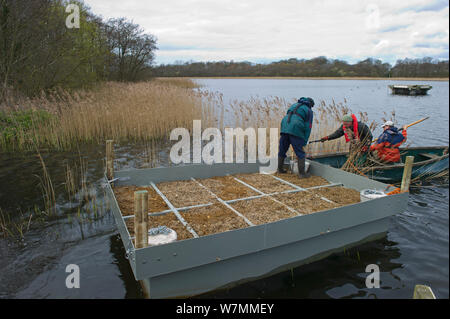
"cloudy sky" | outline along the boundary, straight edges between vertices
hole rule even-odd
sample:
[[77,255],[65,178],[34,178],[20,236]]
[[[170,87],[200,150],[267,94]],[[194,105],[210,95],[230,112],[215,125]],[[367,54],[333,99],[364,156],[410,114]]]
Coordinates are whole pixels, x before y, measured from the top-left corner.
[[95,14],[108,18],[124,16],[138,24],[147,32],[157,36],[159,49],[156,53],[156,64],[165,64],[177,61],[215,61],[226,60],[260,62],[266,63],[288,58],[311,58],[319,56],[342,59],[354,63],[368,57],[373,57],[394,64],[397,59],[406,57],[415,58],[427,56],[442,59],[449,59],[449,0],[313,0],[229,0],[85,0]]

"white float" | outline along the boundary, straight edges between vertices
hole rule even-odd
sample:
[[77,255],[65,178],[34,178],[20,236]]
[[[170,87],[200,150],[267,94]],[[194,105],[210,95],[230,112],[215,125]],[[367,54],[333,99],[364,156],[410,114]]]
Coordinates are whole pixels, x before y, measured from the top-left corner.
[[367,189],[365,189],[360,192],[360,198],[362,202],[374,199],[383,197],[388,195],[384,192],[379,190]]
[[173,230],[165,226],[161,226],[159,227],[150,229],[148,232],[148,245],[150,246],[154,246],[171,243],[176,241],[177,239],[177,233]]

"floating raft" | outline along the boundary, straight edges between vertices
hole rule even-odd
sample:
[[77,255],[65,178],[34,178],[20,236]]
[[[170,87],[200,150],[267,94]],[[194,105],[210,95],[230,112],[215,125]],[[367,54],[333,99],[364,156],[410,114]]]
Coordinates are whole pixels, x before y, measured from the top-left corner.
[[[359,198],[360,191],[365,189],[394,190],[388,185],[311,161],[310,169],[311,178],[300,180],[295,175],[281,174],[269,175],[259,173],[259,164],[229,164],[195,165],[114,172],[114,182],[105,182],[114,217],[136,280],[140,282],[148,298],[170,298],[191,296],[261,278],[321,259],[350,247],[385,236],[389,224],[389,217],[406,209],[409,194],[403,193],[361,202]],[[148,190],[149,228],[165,226],[176,231],[179,240],[166,244],[135,249],[133,195],[138,190]]]
[[392,91],[392,94],[405,95],[414,95],[412,96],[421,95],[426,95],[429,90],[433,87],[429,85],[389,85],[389,87]]

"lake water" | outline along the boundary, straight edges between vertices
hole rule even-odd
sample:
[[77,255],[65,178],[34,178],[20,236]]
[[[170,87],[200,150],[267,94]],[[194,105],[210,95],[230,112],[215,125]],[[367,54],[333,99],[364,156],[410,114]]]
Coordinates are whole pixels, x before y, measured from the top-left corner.
[[[0,239],[0,298],[143,298],[142,291],[134,279],[112,216],[106,209],[101,184],[104,151],[102,147],[84,147],[80,152],[42,154],[55,186],[58,213],[53,216],[33,221],[22,242]],[[432,181],[424,187],[412,190],[407,210],[391,218],[391,225],[386,237],[314,263],[227,290],[204,294],[202,298],[411,298],[415,284],[430,285],[438,298],[449,298],[449,220],[448,216],[449,200],[448,179]],[[432,84],[433,88],[427,97],[392,96],[386,87],[395,81],[227,79],[197,79],[208,90],[222,92],[225,102],[237,99],[246,100],[253,96],[278,96],[293,100],[308,95],[316,100],[344,102],[355,112],[362,111],[379,122],[384,112],[396,111],[396,118],[400,124],[407,124],[427,115],[430,119],[408,130],[410,144],[418,146],[431,145],[448,145],[448,110],[449,82],[414,82]],[[42,195],[36,175],[42,175],[42,169],[35,154],[0,154],[0,213],[26,213],[42,203]],[[85,162],[90,192],[97,198],[99,213],[93,213],[94,208],[82,201],[70,200],[64,196],[65,165],[79,163],[81,157]],[[116,148],[116,165],[122,169],[139,168],[146,165],[144,147],[129,146]],[[381,289],[368,289],[365,284],[366,274],[365,269],[368,264],[377,264],[380,268]],[[66,268],[70,263],[79,265],[81,274],[80,289],[65,288]],[[158,165],[168,166],[167,153],[162,149]],[[80,209],[83,221],[77,218]]]
[[[196,82],[208,90],[222,93],[225,103],[235,100],[248,100],[252,97],[260,97],[277,96],[294,102],[301,97],[312,97],[318,106],[320,101],[325,101],[326,105],[331,104],[333,100],[337,103],[341,102],[348,106],[353,112],[367,112],[369,119],[381,124],[385,112],[388,118],[393,110],[396,114],[395,118],[400,126],[412,123],[429,115],[430,119],[408,130],[408,143],[412,146],[437,145],[449,145],[449,110],[448,106],[449,96],[449,81],[418,81],[368,80],[305,80],[283,79],[195,79]],[[431,84],[433,87],[426,96],[412,96],[392,95],[388,86],[392,84]],[[381,134],[382,130],[379,128],[373,132],[375,137]]]

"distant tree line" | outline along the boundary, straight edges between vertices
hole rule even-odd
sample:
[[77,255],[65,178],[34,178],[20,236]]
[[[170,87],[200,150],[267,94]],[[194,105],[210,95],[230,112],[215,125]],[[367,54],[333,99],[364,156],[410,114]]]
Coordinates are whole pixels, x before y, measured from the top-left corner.
[[[58,87],[70,89],[75,88],[89,87],[98,82],[106,80],[129,81],[136,81],[148,76],[154,59],[154,53],[156,49],[156,39],[153,35],[144,33],[140,26],[129,21],[124,18],[112,19],[106,21],[90,12],[90,10],[83,2],[59,0],[0,0],[0,102],[9,93],[19,93],[30,96]],[[79,8],[79,28],[68,28],[65,24],[71,11],[65,12],[69,3],[77,4]]]
[[422,59],[410,59],[398,60],[396,64],[391,71],[391,76],[394,77],[449,77],[449,61],[438,61],[434,60],[430,57],[426,57]]
[[320,77],[449,77],[449,62],[435,60],[429,57],[420,59],[410,59],[398,60],[394,68],[388,63],[384,63],[378,59],[368,58],[355,64],[350,64],[345,61],[337,59],[331,59],[321,56],[309,60],[293,58],[267,64],[257,64],[249,62],[235,62],[231,61],[207,62],[191,62],[162,65],[154,68],[154,75],[171,77],[184,76],[192,77],[213,76],[225,77],[230,76],[252,76],[256,77],[267,76]]

